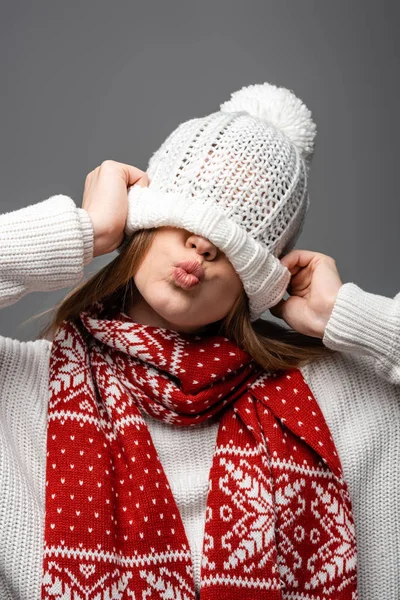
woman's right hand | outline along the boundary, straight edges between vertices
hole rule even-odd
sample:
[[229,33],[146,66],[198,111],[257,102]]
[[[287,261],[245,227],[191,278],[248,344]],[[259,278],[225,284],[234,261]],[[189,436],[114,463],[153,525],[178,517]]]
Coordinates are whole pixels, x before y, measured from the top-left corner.
[[102,164],[88,174],[85,181],[82,206],[90,215],[94,232],[94,245],[93,258],[116,250],[124,239],[124,230],[128,213],[128,188],[137,183],[145,187],[150,183],[147,173],[133,166],[111,160],[104,160]]

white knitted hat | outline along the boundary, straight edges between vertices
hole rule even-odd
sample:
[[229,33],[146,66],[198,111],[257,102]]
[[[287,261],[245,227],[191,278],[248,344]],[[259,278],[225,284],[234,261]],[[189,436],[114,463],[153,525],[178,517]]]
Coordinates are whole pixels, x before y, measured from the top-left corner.
[[195,118],[182,123],[173,131],[150,158],[147,171],[150,181],[148,188],[136,184],[128,191],[128,215],[125,229],[126,241],[138,229],[165,226],[175,226],[205,237],[223,251],[240,277],[249,300],[250,318],[253,322],[283,297],[290,280],[290,271],[280,263],[279,257],[292,249],[302,229],[309,202],[307,187],[307,176],[314,149],[316,126],[307,107],[290,90],[267,83],[246,86],[231,94],[231,99],[220,105],[220,110],[202,118]]

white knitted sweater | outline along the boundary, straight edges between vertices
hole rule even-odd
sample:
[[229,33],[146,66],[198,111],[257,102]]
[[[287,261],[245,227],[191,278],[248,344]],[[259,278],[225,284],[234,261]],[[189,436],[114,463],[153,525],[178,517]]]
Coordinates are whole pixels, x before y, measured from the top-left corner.
[[[340,352],[300,369],[321,407],[337,447],[352,498],[357,534],[359,569],[359,595],[361,600],[394,600],[400,598],[400,291],[393,299],[367,292],[349,281],[341,287],[323,337],[324,344]],[[40,600],[42,548],[44,530],[48,364],[51,342],[46,340],[22,341],[0,336],[0,600]],[[90,262],[93,252],[93,230],[88,213],[67,196],[57,195],[36,204],[0,216],[0,307],[11,305],[31,291],[47,291],[73,286],[81,280],[84,266]],[[208,479],[218,424],[205,424],[194,429],[178,428],[144,415],[179,508],[192,549],[197,592],[199,588],[200,563]]]

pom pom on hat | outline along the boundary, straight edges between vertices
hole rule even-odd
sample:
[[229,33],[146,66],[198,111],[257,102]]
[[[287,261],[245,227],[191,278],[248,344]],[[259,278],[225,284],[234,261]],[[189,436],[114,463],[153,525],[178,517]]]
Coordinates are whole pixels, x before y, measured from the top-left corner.
[[220,111],[225,112],[231,112],[246,111],[251,115],[277,127],[296,147],[303,158],[307,160],[313,153],[316,134],[316,125],[312,119],[311,112],[299,98],[290,90],[266,82],[264,83],[245,86],[231,94],[231,99],[220,105]]

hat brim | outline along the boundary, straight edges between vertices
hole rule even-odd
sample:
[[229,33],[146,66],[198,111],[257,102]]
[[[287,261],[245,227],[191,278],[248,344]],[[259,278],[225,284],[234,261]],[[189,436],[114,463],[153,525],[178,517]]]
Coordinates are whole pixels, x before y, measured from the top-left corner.
[[124,232],[126,236],[123,246],[128,242],[132,234],[137,230],[164,226],[173,226],[186,229],[192,233],[202,236],[209,240],[224,253],[241,279],[245,291],[249,299],[250,317],[252,321],[260,317],[262,313],[279,302],[284,295],[291,277],[289,270],[264,246],[253,238],[243,227],[214,205],[199,202],[196,198],[181,193],[161,190],[149,184],[149,186],[133,185],[128,192],[128,214]]

